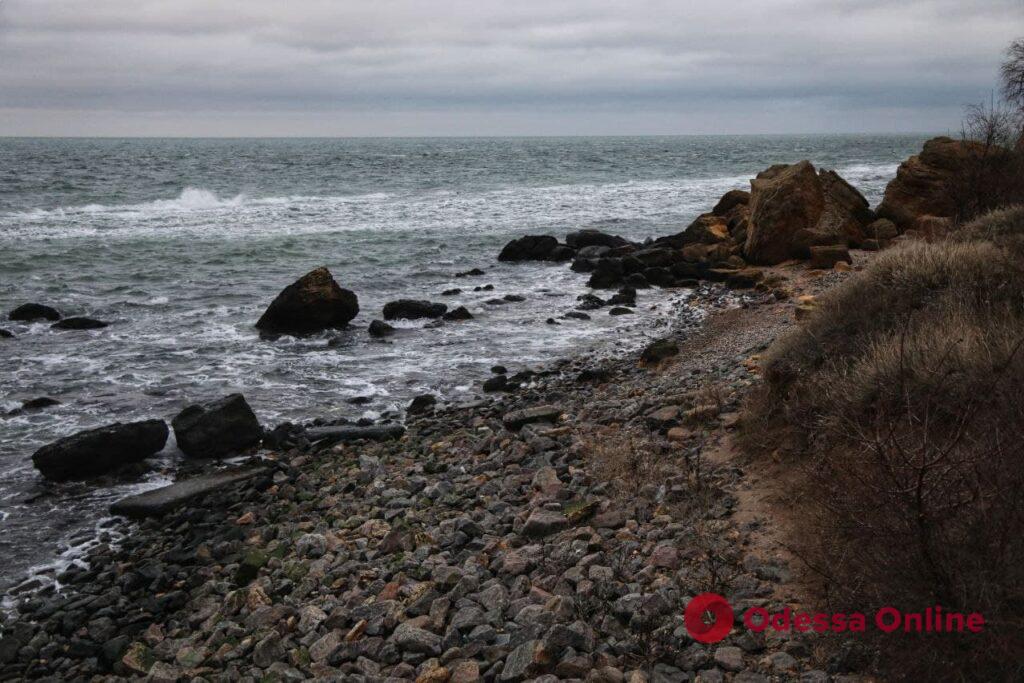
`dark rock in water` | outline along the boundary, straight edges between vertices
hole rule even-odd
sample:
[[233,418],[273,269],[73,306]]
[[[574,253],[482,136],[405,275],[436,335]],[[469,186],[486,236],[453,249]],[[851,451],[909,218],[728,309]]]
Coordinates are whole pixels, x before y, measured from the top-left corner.
[[633,273],[625,277],[626,284],[632,288],[641,289],[650,288],[650,283],[644,273]]
[[275,427],[269,431],[265,431],[263,435],[262,442],[263,447],[269,449],[274,450],[290,448],[295,446],[297,442],[303,440],[303,434],[304,430],[302,427],[289,422],[285,422]]
[[442,292],[442,296],[452,296],[460,294],[464,291],[460,288],[453,288],[451,289],[447,289]]
[[483,384],[483,391],[488,393],[493,392],[504,391],[508,384],[508,378],[504,375],[497,375],[486,380]]
[[0,338],[12,338],[14,337],[13,333],[5,329],[1,328],[0,329]]
[[608,255],[612,251],[610,247],[606,246],[594,245],[581,248],[577,251],[576,257],[580,259],[597,259]]
[[491,367],[491,372],[495,374],[499,374],[503,375],[507,373],[507,368],[502,365],[496,365]]
[[589,320],[592,318],[589,315],[580,311],[568,311],[563,317],[568,319]]
[[179,448],[189,457],[202,458],[217,458],[234,454],[258,444],[262,436],[262,429],[257,418],[241,394],[232,394],[222,399],[204,404],[193,404],[182,411],[171,421]]
[[645,270],[643,274],[646,280],[651,283],[660,287],[667,287],[673,284],[675,279],[670,270],[664,267],[652,267]]
[[609,312],[610,316],[615,316],[632,314],[635,312],[631,309],[626,307],[618,306],[612,308]]
[[556,422],[561,414],[561,410],[558,407],[550,405],[544,405],[535,407],[512,411],[504,415],[503,420],[504,425],[508,430],[517,431],[527,424],[531,424],[539,422]]
[[548,260],[554,250],[559,246],[556,238],[549,235],[530,235],[515,239],[506,244],[498,256],[498,260],[508,262],[539,260]]
[[474,291],[491,291],[495,288],[493,284],[488,284],[486,285],[474,287]]
[[408,414],[421,414],[432,411],[437,402],[437,398],[431,394],[425,394],[414,397],[406,409]]
[[348,398],[346,402],[353,405],[363,405],[371,403],[373,399],[369,396],[354,396],[356,397]]
[[29,322],[40,320],[56,321],[61,319],[61,314],[55,309],[45,305],[34,303],[28,303],[17,307],[9,313],[9,319],[15,321]]
[[118,423],[76,433],[41,448],[32,455],[33,465],[48,479],[59,481],[86,478],[102,474],[122,465],[140,461],[163,449],[168,435],[167,425],[161,420],[148,420],[132,423]]
[[587,273],[595,271],[597,259],[589,258],[576,258],[570,266],[571,271],[579,273]]
[[572,260],[575,255],[575,250],[568,246],[564,245],[558,245],[551,252],[548,257],[548,260],[556,262],[562,262]]
[[526,300],[522,295],[512,294],[508,294],[503,297],[504,300],[510,302],[522,302]]
[[635,288],[626,286],[622,288],[612,297],[608,300],[608,304],[615,306],[619,306],[623,305],[632,306],[636,305],[636,299],[637,293]]
[[405,319],[440,318],[447,310],[447,305],[442,303],[434,303],[424,300],[401,299],[386,304],[383,309],[384,320]]
[[607,234],[597,230],[590,229],[586,229],[567,234],[565,241],[567,245],[575,249],[579,249],[597,246],[611,248],[624,246],[630,243],[622,237]]
[[662,339],[651,343],[644,349],[641,355],[641,360],[645,363],[657,363],[671,357],[678,355],[679,348],[676,342],[670,339]]
[[70,330],[81,330],[100,329],[109,326],[109,323],[86,317],[69,317],[53,324],[51,327],[55,329]]
[[199,476],[175,483],[164,487],[128,497],[114,503],[110,508],[111,514],[137,518],[162,515],[171,510],[178,507],[199,496],[232,486],[270,472],[266,467],[242,467],[229,469]]
[[310,428],[305,431],[311,441],[343,442],[362,440],[382,441],[400,438],[405,432],[405,428],[398,424],[394,425],[370,426],[342,426]]
[[57,405],[61,405],[61,401],[48,397],[40,397],[28,400],[23,402],[22,407],[25,410],[39,410]]
[[587,293],[576,297],[579,302],[575,309],[584,311],[589,310],[595,310],[603,307],[607,305],[607,302],[596,295]]
[[444,314],[443,319],[450,321],[457,321],[473,319],[473,316],[464,306],[460,306]]
[[485,305],[505,305],[509,303],[508,301],[502,298],[494,298],[484,301]]
[[284,289],[273,301],[257,322],[256,327],[265,332],[275,334],[303,335],[346,326],[359,312],[358,297],[351,291],[340,287],[327,268],[321,267],[312,271]]
[[595,270],[588,281],[588,286],[595,289],[609,289],[620,285],[623,279],[621,274],[608,271],[601,271]]
[[380,320],[372,320],[367,331],[371,337],[381,338],[393,335],[397,331],[394,327]]
[[473,268],[473,269],[455,274],[455,277],[459,278],[473,276],[482,276],[486,272],[478,268]]
[[559,323],[553,318],[547,318],[545,322],[549,325],[558,325]]

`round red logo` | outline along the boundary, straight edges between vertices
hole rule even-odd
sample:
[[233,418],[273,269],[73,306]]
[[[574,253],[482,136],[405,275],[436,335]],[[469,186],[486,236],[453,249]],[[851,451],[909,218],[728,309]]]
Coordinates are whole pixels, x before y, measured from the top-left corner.
[[734,612],[724,597],[714,593],[703,593],[694,597],[688,604],[685,610],[684,617],[685,626],[692,637],[700,643],[715,643],[724,639],[731,631],[734,621]]

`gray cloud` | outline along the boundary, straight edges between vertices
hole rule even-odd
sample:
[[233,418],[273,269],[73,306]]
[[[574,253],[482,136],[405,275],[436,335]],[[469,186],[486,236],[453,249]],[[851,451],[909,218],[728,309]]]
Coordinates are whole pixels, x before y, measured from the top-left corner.
[[1022,6],[1018,0],[765,0],[724,3],[704,0],[586,0],[495,2],[486,0],[276,1],[8,0],[0,5],[0,134],[471,134],[660,133],[944,130],[956,126],[962,104],[988,97],[1003,47],[1021,30]]

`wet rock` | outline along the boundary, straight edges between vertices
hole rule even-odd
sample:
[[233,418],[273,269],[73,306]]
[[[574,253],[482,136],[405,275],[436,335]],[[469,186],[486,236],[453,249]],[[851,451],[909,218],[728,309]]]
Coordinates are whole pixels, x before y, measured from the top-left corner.
[[7,329],[0,328],[0,338],[7,339],[12,338],[15,336],[10,331],[6,330]]
[[85,478],[101,474],[123,465],[140,461],[163,449],[168,435],[167,425],[161,420],[147,420],[133,423],[119,423],[80,432],[52,443],[37,450],[32,457],[33,464],[45,478],[57,481]]
[[641,352],[641,361],[646,364],[654,364],[675,356],[679,354],[679,348],[676,342],[670,339],[662,339],[651,343]]
[[554,250],[559,246],[556,238],[549,235],[531,235],[515,239],[506,244],[498,256],[498,260],[506,262],[531,261],[548,260]]
[[469,270],[457,273],[455,275],[456,278],[459,278],[485,275],[485,271],[484,271],[479,268],[474,268]]
[[612,235],[593,229],[585,229],[567,234],[565,240],[567,245],[577,250],[586,248],[595,247],[614,248],[629,245],[628,240],[618,236]]
[[40,397],[24,401],[21,408],[26,411],[35,411],[44,409],[50,407],[61,405],[61,401],[48,397]]
[[262,430],[257,418],[241,394],[232,394],[222,399],[202,404],[194,404],[181,411],[171,422],[179,448],[190,458],[219,458],[237,453],[258,444],[262,436]]
[[579,296],[577,299],[580,303],[575,307],[579,310],[587,311],[588,310],[595,310],[603,307],[607,305],[607,302],[595,295],[587,293]]
[[53,329],[68,330],[84,330],[101,329],[109,326],[109,323],[86,317],[69,317],[55,323],[51,326]]
[[267,467],[240,467],[206,474],[176,482],[170,485],[128,497],[114,503],[111,507],[111,514],[137,518],[162,515],[198,497],[215,491],[227,489],[267,473]]
[[467,308],[463,306],[459,306],[443,315],[443,319],[449,321],[460,321],[473,319],[474,316],[469,312]]
[[461,294],[464,291],[460,288],[453,288],[442,291],[442,296],[453,296]]
[[504,391],[508,386],[508,378],[504,375],[498,375],[485,380],[482,386],[484,392],[489,392],[487,393]]
[[444,315],[448,308],[446,304],[440,303],[434,303],[424,300],[401,299],[386,304],[383,309],[384,320],[406,319],[439,318]]
[[617,306],[610,309],[609,315],[614,316],[627,315],[635,313],[632,309],[625,307]]
[[320,267],[308,273],[284,289],[272,302],[257,322],[256,327],[266,333],[274,334],[305,335],[325,330],[345,327],[359,312],[358,297],[351,291],[340,287],[326,267]]
[[29,303],[18,306],[9,313],[8,318],[13,321],[30,322],[39,320],[56,321],[61,320],[61,315],[55,308],[37,303]]
[[407,407],[406,412],[411,415],[416,415],[426,413],[433,410],[437,403],[437,397],[431,394],[425,394],[414,397]]
[[383,338],[395,334],[396,328],[380,320],[375,319],[369,324],[368,332],[371,337],[378,338]]
[[556,422],[561,415],[561,411],[558,407],[550,405],[544,405],[509,412],[504,415],[503,422],[506,428],[513,431],[517,431],[526,425],[541,422]]

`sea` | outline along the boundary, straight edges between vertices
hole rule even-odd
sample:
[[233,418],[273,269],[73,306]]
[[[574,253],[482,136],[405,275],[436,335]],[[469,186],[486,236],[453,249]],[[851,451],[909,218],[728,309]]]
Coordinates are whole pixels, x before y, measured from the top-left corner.
[[[128,478],[56,485],[45,483],[30,464],[35,449],[60,437],[110,422],[172,417],[187,404],[241,391],[267,428],[285,421],[375,418],[426,392],[452,402],[472,400],[496,363],[515,371],[575,355],[619,353],[656,334],[672,292],[641,290],[636,315],[613,317],[597,310],[589,321],[546,321],[572,309],[587,280],[563,264],[499,264],[495,258],[504,244],[517,236],[598,229],[638,241],[680,231],[730,188],[749,188],[749,179],[769,165],[806,159],[839,172],[875,205],[900,162],[919,150],[927,135],[835,135],[821,136],[283,139],[0,139],[0,326],[15,335],[0,341],[0,589],[21,583],[31,573],[46,581],[96,542],[109,542],[117,527],[106,511],[113,499],[171,481],[179,455],[172,438],[148,471]],[[348,329],[301,338],[261,339],[253,323],[281,289],[317,266],[328,266],[340,285],[357,293],[361,312]],[[386,302],[399,298],[426,299],[469,307],[475,319],[431,328],[422,321],[399,323],[402,332],[385,343],[371,339],[365,329]],[[27,301],[48,304],[68,315],[86,315],[112,323],[99,331],[64,331],[6,320],[8,311]],[[17,412],[24,400],[46,396],[61,404],[38,412]],[[526,300],[499,306],[484,303],[511,293]],[[482,277],[454,277],[475,267],[486,272]],[[450,288],[464,289],[458,296],[441,296]]]

